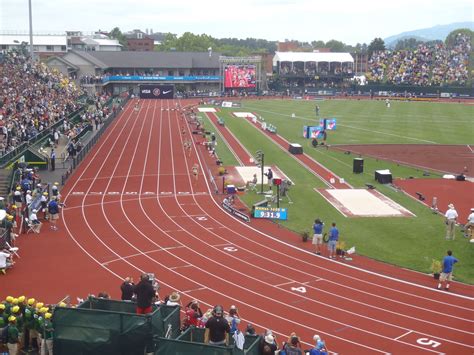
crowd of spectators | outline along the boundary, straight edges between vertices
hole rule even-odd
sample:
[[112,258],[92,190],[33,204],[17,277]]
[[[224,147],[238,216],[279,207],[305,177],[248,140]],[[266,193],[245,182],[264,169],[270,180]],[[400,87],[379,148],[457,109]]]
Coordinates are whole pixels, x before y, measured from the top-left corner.
[[75,84],[58,72],[50,69],[43,63],[31,61],[27,56],[17,51],[9,51],[3,55],[4,60],[0,67],[0,79],[2,83],[0,93],[0,156],[13,150],[22,143],[27,141],[49,127],[56,122],[66,117],[78,108],[77,99],[83,93]]
[[318,63],[314,62],[305,62],[307,63],[297,62],[292,63],[288,62],[284,62],[278,69],[278,73],[281,75],[293,75],[304,76],[327,75],[338,75],[342,76],[347,75],[351,75],[353,72],[352,63],[347,63],[331,62],[333,63],[323,62]]
[[471,49],[470,37],[459,32],[455,37],[453,42],[450,46],[437,42],[419,44],[415,50],[383,51],[373,53],[368,64],[368,80],[372,82],[385,82],[396,85],[401,84],[421,86],[437,86],[446,84],[453,85],[465,85],[468,79],[468,62]]
[[39,173],[37,168],[30,168],[24,163],[18,163],[15,168],[18,172],[19,178],[12,187],[10,203],[0,196],[0,274],[6,274],[8,269],[12,268],[15,263],[15,257],[19,255],[16,240],[22,233],[34,233],[39,234],[44,222],[48,221],[52,230],[57,230],[56,222],[59,217],[60,202],[59,183],[50,184],[42,183]]
[[101,84],[103,79],[103,76],[97,75],[84,75],[80,77],[79,81],[81,85],[90,84]]
[[[190,327],[201,328],[205,329],[204,342],[213,345],[229,345],[231,336],[237,347],[243,349],[244,335],[257,335],[256,331],[252,324],[247,324],[246,329],[242,326],[243,320],[237,306],[231,305],[226,313],[222,305],[218,305],[203,311],[198,300],[192,300],[184,306],[181,300],[181,295],[175,291],[161,300],[158,293],[159,286],[150,277],[148,273],[140,276],[140,282],[135,285],[131,277],[126,277],[120,287],[122,301],[136,301],[136,314],[145,314],[153,312],[153,304],[180,307],[184,314],[181,331],[184,331]],[[280,344],[272,330],[267,329],[260,336],[259,348],[262,355],[273,354],[280,349],[289,354],[302,354],[307,352],[313,355],[320,355],[327,354],[327,347],[318,335],[314,335],[315,348],[304,350],[300,339],[295,333],[291,333],[287,340]],[[101,298],[110,298],[105,291],[100,293],[107,296]]]

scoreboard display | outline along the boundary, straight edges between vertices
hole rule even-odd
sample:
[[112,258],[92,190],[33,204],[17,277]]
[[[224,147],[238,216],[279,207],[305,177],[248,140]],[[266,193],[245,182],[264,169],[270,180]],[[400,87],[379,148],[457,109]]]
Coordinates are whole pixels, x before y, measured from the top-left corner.
[[287,208],[282,208],[260,207],[255,207],[254,218],[274,219],[283,220],[287,220]]

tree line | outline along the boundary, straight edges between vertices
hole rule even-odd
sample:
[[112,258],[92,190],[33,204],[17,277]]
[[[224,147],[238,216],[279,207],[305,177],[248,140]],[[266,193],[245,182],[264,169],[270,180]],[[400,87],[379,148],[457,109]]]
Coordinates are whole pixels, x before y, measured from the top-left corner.
[[[196,34],[189,32],[185,32],[180,37],[172,33],[168,33],[161,35],[161,43],[155,46],[156,51],[202,52],[207,52],[211,47],[214,52],[222,53],[227,56],[247,56],[268,53],[274,53],[277,49],[277,42],[254,38],[239,39],[235,38],[222,38],[218,39],[206,34]],[[382,38],[378,37],[372,40],[369,44],[363,43],[358,43],[354,46],[333,39],[326,42],[321,40],[317,40],[310,42],[301,42],[293,40],[285,40],[285,42],[293,42],[298,51],[311,52],[316,49],[327,48],[332,52],[343,52],[367,54],[370,56],[373,52],[386,50],[386,46]],[[415,38],[405,38],[398,41],[394,50],[415,50],[419,44],[423,42]],[[125,50],[127,49],[127,38],[117,26],[109,32],[110,37],[118,40]],[[466,29],[459,29],[451,32],[446,38],[445,43],[449,46],[453,41],[455,35],[460,32],[467,34],[473,39],[473,31]],[[442,42],[440,41],[431,41],[431,43]]]

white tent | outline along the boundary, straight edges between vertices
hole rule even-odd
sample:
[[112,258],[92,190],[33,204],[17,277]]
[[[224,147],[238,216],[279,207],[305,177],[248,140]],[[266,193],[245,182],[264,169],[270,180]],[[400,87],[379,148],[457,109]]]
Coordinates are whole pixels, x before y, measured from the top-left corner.
[[277,66],[277,62],[317,62],[325,62],[330,63],[334,62],[345,63],[354,63],[354,60],[350,53],[334,53],[328,52],[324,53],[310,52],[275,52],[275,56],[273,58],[273,66]]

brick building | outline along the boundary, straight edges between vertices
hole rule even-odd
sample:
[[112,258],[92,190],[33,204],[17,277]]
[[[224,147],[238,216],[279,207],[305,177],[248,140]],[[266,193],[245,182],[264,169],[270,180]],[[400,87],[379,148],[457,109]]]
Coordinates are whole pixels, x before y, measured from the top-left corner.
[[127,41],[127,47],[129,51],[154,51],[154,39],[150,37],[145,33],[139,30],[135,30],[125,34]]

